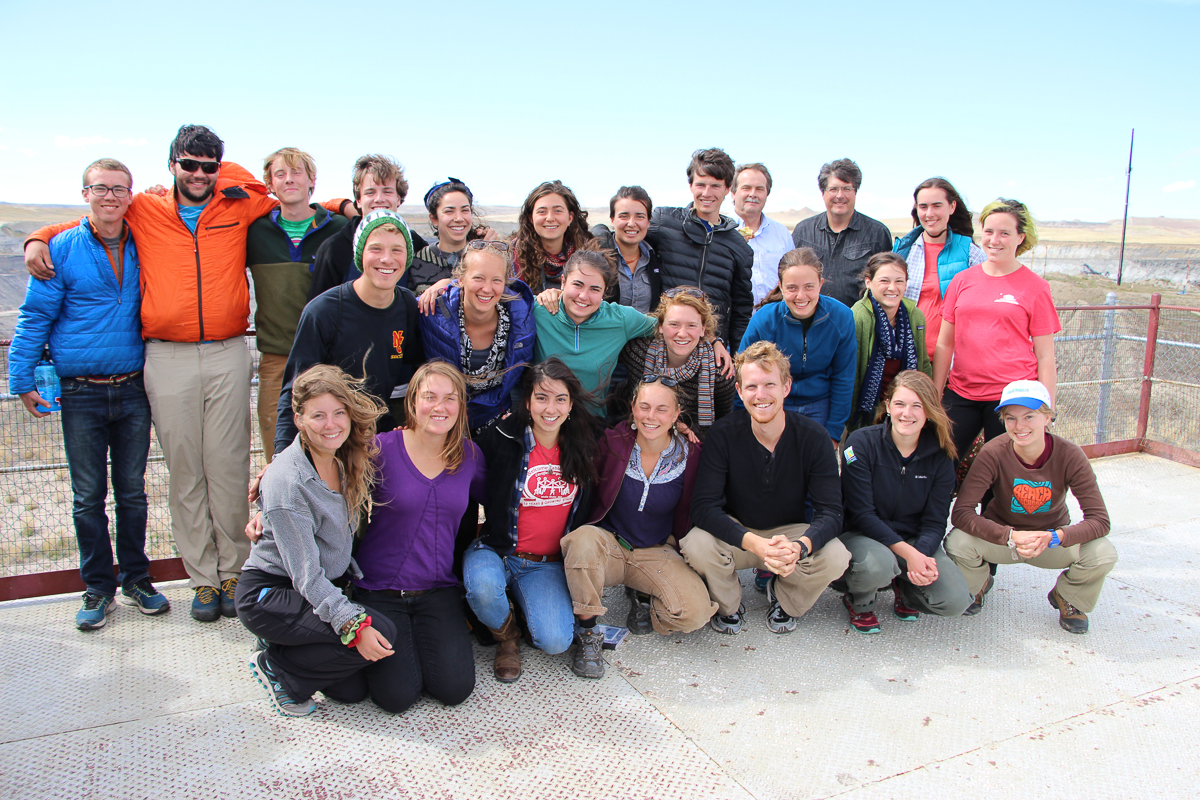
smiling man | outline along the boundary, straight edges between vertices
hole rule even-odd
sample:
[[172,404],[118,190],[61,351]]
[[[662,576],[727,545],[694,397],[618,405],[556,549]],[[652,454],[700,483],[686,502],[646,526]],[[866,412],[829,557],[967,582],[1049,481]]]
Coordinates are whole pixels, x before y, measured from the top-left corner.
[[680,286],[698,286],[716,308],[720,320],[718,334],[731,352],[736,350],[754,308],[751,281],[754,252],[737,231],[738,225],[734,220],[721,214],[720,210],[734,180],[734,163],[722,149],[713,148],[695,151],[686,171],[693,202],[686,207],[660,207],[654,210],[646,240],[660,253],[662,261],[662,285],[664,289]]
[[795,248],[808,247],[816,251],[823,265],[824,283],[820,293],[833,297],[849,307],[862,297],[864,291],[861,276],[867,260],[874,253],[892,251],[893,238],[889,229],[882,223],[857,211],[854,204],[862,181],[862,173],[856,163],[849,159],[840,159],[823,165],[818,176],[818,184],[826,210],[826,214],[817,214],[798,223],[793,230],[792,239]]
[[738,166],[733,185],[733,199],[739,231],[747,241],[754,253],[752,284],[754,303],[758,305],[779,282],[778,265],[783,255],[793,248],[792,238],[785,226],[767,217],[764,212],[766,201],[772,189],[773,182],[769,170],[762,163],[751,163]]
[[[829,583],[844,574],[851,556],[838,539],[843,517],[838,466],[825,429],[801,414],[783,409],[791,384],[789,359],[770,342],[755,342],[737,356],[738,394],[745,405],[714,423],[706,437],[692,501],[693,528],[680,543],[686,562],[704,579],[718,610],[709,623],[715,631],[736,635],[743,626],[742,588],[736,570],[754,567],[769,570],[767,628],[778,634],[790,633]],[[815,512],[811,524],[805,523],[805,499],[810,500]]]
[[630,306],[644,313],[649,313],[657,307],[662,291],[661,260],[656,250],[645,241],[649,228],[653,205],[649,194],[640,186],[621,186],[610,201],[610,221],[612,228],[597,224],[592,230],[602,248],[616,252],[618,281],[608,292],[606,299],[622,305]]
[[[407,384],[417,366],[426,361],[419,330],[417,302],[411,291],[399,283],[413,260],[413,247],[408,228],[396,212],[385,208],[367,213],[356,227],[352,241],[355,267],[362,272],[354,281],[336,286],[307,304],[301,316],[283,374],[283,386],[279,398],[275,436],[275,452],[281,452],[294,440],[297,430],[291,410],[291,381],[315,363],[336,365],[351,375],[365,379],[365,390],[386,406],[396,386]],[[398,426],[390,412],[379,420],[377,430],[384,433]]]

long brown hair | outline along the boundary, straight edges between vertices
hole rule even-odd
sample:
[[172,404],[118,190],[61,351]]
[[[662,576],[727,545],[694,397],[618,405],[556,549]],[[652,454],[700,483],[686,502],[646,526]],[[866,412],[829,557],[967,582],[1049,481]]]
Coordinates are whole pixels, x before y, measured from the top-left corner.
[[913,194],[914,203],[911,211],[914,227],[922,227],[917,208],[917,197],[920,191],[931,188],[943,190],[948,201],[956,204],[956,210],[949,216],[948,227],[952,232],[969,238],[973,238],[973,227],[972,216],[965,202],[950,182],[942,177],[934,177],[924,181],[917,186]]
[[816,271],[818,279],[822,279],[823,267],[820,258],[812,248],[803,247],[791,250],[785,253],[780,260],[777,272],[778,280],[776,285],[768,294],[755,308],[756,310],[771,302],[781,301],[783,298],[781,285],[784,273],[787,269],[797,266],[810,266]]
[[953,461],[958,455],[951,433],[951,423],[940,401],[932,379],[926,374],[916,370],[901,371],[884,392],[882,406],[876,416],[876,424],[882,422],[887,416],[887,407],[896,392],[899,388],[907,388],[916,394],[923,407],[927,418],[926,427],[933,425],[941,448]]
[[[372,491],[377,479],[377,459],[379,448],[375,441],[376,420],[388,410],[363,389],[363,380],[355,379],[336,366],[319,364],[305,370],[292,384],[292,409],[295,414],[302,415],[306,404],[314,398],[327,394],[331,395],[346,408],[351,425],[348,437],[334,454],[343,471],[343,492],[351,519],[356,520],[363,514],[369,512]],[[303,428],[298,426],[302,444],[307,451],[310,446]]]
[[538,200],[550,194],[557,194],[561,196],[573,218],[564,235],[564,249],[575,250],[594,237],[587,228],[587,213],[580,205],[574,193],[559,180],[544,182],[531,191],[523,203],[519,218],[518,229],[513,240],[516,261],[519,268],[518,276],[536,292],[540,289],[544,268],[545,253],[532,221],[534,207]]
[[462,374],[453,366],[443,361],[432,361],[421,365],[410,381],[405,398],[406,430],[416,430],[416,401],[425,384],[431,376],[439,375],[448,379],[452,384],[459,400],[457,417],[451,429],[447,432],[440,456],[447,472],[454,473],[460,468],[465,458],[465,444],[469,437],[469,429],[467,408],[468,400],[466,383]]

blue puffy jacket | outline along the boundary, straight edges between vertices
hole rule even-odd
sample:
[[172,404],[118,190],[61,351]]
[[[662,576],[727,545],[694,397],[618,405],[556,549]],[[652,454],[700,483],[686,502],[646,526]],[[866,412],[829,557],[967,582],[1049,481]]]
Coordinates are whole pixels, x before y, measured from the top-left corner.
[[121,374],[143,370],[144,360],[141,319],[140,275],[136,250],[132,237],[126,237],[123,254],[123,274],[120,286],[103,245],[94,236],[86,216],[73,227],[52,238],[49,254],[57,272],[51,280],[42,281],[30,277],[9,354],[9,392],[17,394],[35,390],[34,369],[47,342],[59,377]]
[[[949,231],[946,243],[938,257],[938,274],[941,296],[944,297],[950,282],[958,273],[986,260],[986,256],[971,238]],[[903,237],[897,240],[894,246],[894,252],[904,257],[909,267],[909,282],[905,297],[917,301],[924,281],[916,279],[916,272],[914,268],[919,266],[923,277],[924,265],[924,256],[923,227],[918,226]]]
[[[508,370],[499,385],[470,396],[468,406],[469,426],[475,429],[508,410],[511,404],[510,396],[523,372],[522,367],[533,359],[536,330],[533,312],[534,299],[530,287],[516,279],[508,286],[508,291],[518,295],[515,299],[503,301],[511,316],[511,329],[503,366]],[[420,316],[420,330],[428,360],[442,360],[461,368],[459,309],[462,298],[461,288],[454,284],[438,301],[437,308],[433,314]]]

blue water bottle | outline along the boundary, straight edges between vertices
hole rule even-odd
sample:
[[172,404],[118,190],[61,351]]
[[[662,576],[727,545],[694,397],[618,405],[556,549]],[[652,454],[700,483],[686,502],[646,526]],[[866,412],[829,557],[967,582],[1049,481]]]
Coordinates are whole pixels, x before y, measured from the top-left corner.
[[39,395],[50,403],[49,409],[42,405],[37,408],[42,411],[55,412],[61,410],[60,400],[61,396],[61,390],[59,378],[50,357],[48,346],[44,351],[41,359],[36,366],[34,372],[35,385]]

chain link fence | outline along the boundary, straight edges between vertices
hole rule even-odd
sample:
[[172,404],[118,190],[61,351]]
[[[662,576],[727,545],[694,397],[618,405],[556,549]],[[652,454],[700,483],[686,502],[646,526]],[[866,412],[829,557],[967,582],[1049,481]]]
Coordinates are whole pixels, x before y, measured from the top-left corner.
[[[1121,307],[1111,295],[1109,307],[1058,307],[1063,329],[1056,337],[1058,380],[1056,433],[1082,445],[1146,438],[1194,453],[1200,452],[1200,310],[1177,308]],[[37,419],[28,414],[17,396],[0,395],[0,578],[78,568],[71,509],[72,496],[58,415]],[[145,483],[150,507],[146,549],[152,560],[175,557],[167,501],[167,470],[156,440],[152,439]],[[252,468],[260,468],[262,450],[255,415],[252,425]],[[1150,402],[1144,408],[1141,403],[1146,365],[1153,369]],[[1152,361],[1147,360],[1147,336],[1157,318]],[[7,389],[7,343],[0,343],[4,355],[0,377]],[[257,371],[258,354],[250,336],[247,340]],[[251,410],[257,406],[257,379],[252,386]],[[116,520],[110,494],[108,510],[110,521]]]

